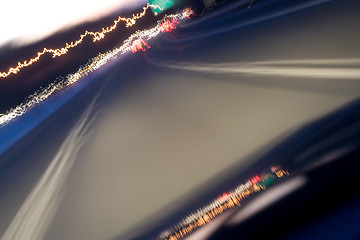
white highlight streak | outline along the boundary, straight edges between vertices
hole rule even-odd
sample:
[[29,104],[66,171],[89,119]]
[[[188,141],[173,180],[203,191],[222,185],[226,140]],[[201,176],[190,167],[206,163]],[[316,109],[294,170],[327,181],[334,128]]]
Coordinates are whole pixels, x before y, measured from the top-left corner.
[[10,225],[9,225],[1,239],[4,240],[23,240],[42,239],[56,212],[62,200],[66,180],[81,148],[85,144],[89,138],[89,129],[97,114],[93,112],[96,107],[96,103],[100,93],[99,93],[83,113],[80,119],[70,132],[46,170],[28,196],[18,211]]
[[[231,74],[265,75],[269,75],[289,77],[296,77],[320,79],[329,79],[360,80],[360,61],[359,57],[354,59],[323,59],[315,60],[311,59],[307,60],[272,61],[223,63],[219,64],[195,63],[157,63],[158,65],[174,69],[178,69],[191,71],[212,73]],[[289,67],[289,65],[296,65],[294,64],[307,65],[315,65],[314,67],[304,66],[297,66]],[[282,64],[279,66],[273,66],[277,64]],[[325,65],[320,67],[316,65]],[[344,64],[347,67],[343,67]],[[349,65],[355,65],[353,66],[347,66]]]

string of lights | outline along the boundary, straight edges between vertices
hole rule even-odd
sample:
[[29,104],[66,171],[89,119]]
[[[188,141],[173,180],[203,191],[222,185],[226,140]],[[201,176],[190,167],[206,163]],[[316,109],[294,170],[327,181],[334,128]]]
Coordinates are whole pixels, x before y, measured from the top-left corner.
[[227,210],[232,208],[241,206],[241,201],[255,193],[266,190],[268,186],[272,185],[274,181],[289,175],[288,171],[282,169],[278,166],[271,167],[271,172],[256,175],[244,183],[239,185],[231,191],[221,195],[204,207],[199,209],[195,212],[191,213],[172,228],[161,233],[157,239],[160,240],[178,240],[183,238],[187,235],[211,221],[216,217]]

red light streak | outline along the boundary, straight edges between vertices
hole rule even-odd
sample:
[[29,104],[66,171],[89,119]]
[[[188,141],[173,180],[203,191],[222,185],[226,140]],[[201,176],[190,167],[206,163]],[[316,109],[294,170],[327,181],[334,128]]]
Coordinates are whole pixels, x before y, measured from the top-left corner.
[[170,32],[175,29],[178,24],[178,22],[176,20],[172,19],[168,19],[164,21],[161,26],[161,31],[165,33],[166,32]]
[[140,39],[136,41],[135,41],[132,46],[132,52],[135,53],[141,50],[142,51],[146,51],[146,49],[150,49],[152,47],[148,45],[144,40]]

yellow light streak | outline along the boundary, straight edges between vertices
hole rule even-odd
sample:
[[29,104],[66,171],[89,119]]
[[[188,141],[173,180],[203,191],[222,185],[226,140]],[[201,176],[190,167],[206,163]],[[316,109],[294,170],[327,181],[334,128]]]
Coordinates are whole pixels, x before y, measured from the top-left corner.
[[22,62],[18,62],[17,66],[9,68],[8,71],[0,72],[0,77],[5,78],[12,74],[17,74],[21,69],[29,66],[38,61],[43,55],[47,53],[51,53],[53,58],[61,56],[68,53],[69,49],[74,48],[81,44],[83,42],[84,38],[90,35],[93,39],[93,42],[99,41],[105,38],[106,34],[111,32],[117,28],[120,22],[125,22],[127,28],[132,26],[136,24],[136,21],[146,15],[148,8],[155,8],[163,9],[157,5],[153,5],[148,3],[144,8],[143,6],[143,11],[139,13],[135,14],[129,18],[119,16],[115,21],[114,19],[114,24],[103,29],[99,32],[94,32],[86,30],[83,34],[81,34],[78,40],[69,43],[65,43],[65,46],[61,48],[51,49],[45,48],[41,51],[36,53],[36,57],[29,59],[31,60],[26,60]]

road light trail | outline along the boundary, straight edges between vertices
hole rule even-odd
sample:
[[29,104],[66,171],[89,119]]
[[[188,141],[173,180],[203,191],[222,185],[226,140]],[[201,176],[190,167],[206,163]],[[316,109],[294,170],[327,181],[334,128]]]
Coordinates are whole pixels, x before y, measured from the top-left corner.
[[225,24],[221,24],[221,19],[228,19],[230,15],[236,18],[243,14],[243,11],[232,11],[237,8],[242,6],[249,1],[242,1],[238,0],[233,2],[235,2],[233,6],[230,5],[228,9],[225,8],[222,13],[222,18],[217,18],[215,23],[209,21],[221,14],[218,12],[211,13],[188,24],[187,27],[190,26],[195,25],[206,22],[207,25],[205,29],[190,34],[184,35],[180,38],[171,39],[174,41],[178,42],[189,41],[204,38],[215,35],[220,34],[249,26],[274,19],[278,17],[322,4],[326,3],[333,0],[323,0],[301,1],[293,1],[297,3],[291,6],[286,7],[275,12],[271,11],[270,12],[264,11],[264,13],[259,16],[250,17],[242,21],[234,20],[229,23]]
[[53,58],[58,57],[64,55],[68,53],[69,49],[74,48],[81,44],[83,42],[84,38],[88,36],[92,36],[94,42],[99,41],[105,38],[106,34],[111,32],[117,28],[120,22],[126,22],[126,27],[130,27],[136,24],[137,20],[145,16],[149,8],[157,8],[161,9],[161,7],[157,5],[153,5],[148,3],[147,6],[143,7],[143,11],[139,13],[135,14],[129,18],[119,16],[115,21],[114,19],[114,24],[105,28],[102,28],[102,31],[96,32],[86,30],[83,34],[82,33],[78,39],[69,43],[65,43],[65,47],[53,49],[44,48],[41,52],[37,52],[36,56],[30,59],[31,60],[26,60],[22,62],[18,62],[17,66],[12,67],[5,71],[0,73],[0,78],[5,78],[12,74],[17,74],[22,69],[31,65],[38,61],[43,55],[47,53],[51,53]]
[[0,127],[5,125],[14,119],[24,114],[39,103],[44,101],[55,93],[77,82],[78,80],[105,65],[110,60],[114,58],[120,54],[124,54],[128,52],[132,52],[134,53],[140,50],[145,50],[150,47],[147,43],[150,39],[154,38],[160,34],[168,32],[173,29],[176,29],[176,25],[180,24],[183,20],[188,19],[194,14],[193,10],[191,8],[187,8],[177,14],[166,15],[163,19],[158,21],[156,26],[148,29],[136,32],[126,39],[121,46],[105,53],[100,53],[94,58],[90,59],[88,63],[83,65],[74,73],[70,74],[65,77],[59,78],[59,81],[50,84],[45,88],[38,91],[28,97],[25,102],[11,109],[5,114],[0,114]]

